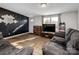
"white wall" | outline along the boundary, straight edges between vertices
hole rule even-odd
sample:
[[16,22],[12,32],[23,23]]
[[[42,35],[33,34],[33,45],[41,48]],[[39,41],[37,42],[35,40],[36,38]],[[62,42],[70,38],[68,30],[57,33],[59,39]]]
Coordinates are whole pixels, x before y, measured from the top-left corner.
[[79,29],[79,8],[78,10],[78,31]]
[[66,24],[66,31],[69,27],[70,28],[78,29],[78,12],[76,11],[72,12],[69,12],[61,14],[61,22],[65,22]]
[[[33,26],[42,26],[42,17],[40,16],[37,16],[29,18],[29,32],[32,33],[33,33]],[[33,19],[33,21],[30,20]]]

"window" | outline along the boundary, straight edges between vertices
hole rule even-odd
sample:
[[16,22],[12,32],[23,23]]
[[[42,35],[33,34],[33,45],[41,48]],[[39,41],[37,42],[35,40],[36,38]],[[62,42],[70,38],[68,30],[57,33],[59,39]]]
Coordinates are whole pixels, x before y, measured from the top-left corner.
[[55,24],[56,28],[56,31],[58,31],[58,26],[59,28],[58,23],[58,17],[51,17],[51,24]]
[[51,24],[57,24],[58,22],[58,17],[51,17]]
[[44,24],[50,24],[50,18],[49,17],[45,17],[43,23]]
[[43,24],[57,24],[58,22],[58,16],[54,16],[56,17],[53,16],[51,17],[44,17]]
[[50,17],[44,17],[43,20],[43,24],[55,24],[56,28],[55,27],[56,31],[58,31],[59,25],[58,26],[59,22],[58,16],[52,16]]

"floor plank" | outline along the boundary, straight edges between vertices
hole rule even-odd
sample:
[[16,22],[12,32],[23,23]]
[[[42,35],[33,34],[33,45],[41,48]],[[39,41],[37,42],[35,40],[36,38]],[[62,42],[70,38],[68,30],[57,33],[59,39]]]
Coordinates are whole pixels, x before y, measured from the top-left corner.
[[34,48],[33,55],[42,55],[42,48],[45,43],[49,42],[49,39],[44,37],[39,36],[32,34],[27,34],[25,35],[24,35],[10,39],[9,38],[9,42],[17,48],[21,48],[25,47],[30,46]]

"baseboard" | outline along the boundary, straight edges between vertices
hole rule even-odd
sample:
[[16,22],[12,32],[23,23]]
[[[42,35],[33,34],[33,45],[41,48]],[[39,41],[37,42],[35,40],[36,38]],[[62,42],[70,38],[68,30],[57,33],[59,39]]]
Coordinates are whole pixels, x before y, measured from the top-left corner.
[[27,32],[25,33],[19,34],[7,37],[3,38],[4,39],[10,39],[16,37],[23,36],[21,35],[29,34],[29,32]]
[[28,33],[31,34],[35,34],[33,33]]

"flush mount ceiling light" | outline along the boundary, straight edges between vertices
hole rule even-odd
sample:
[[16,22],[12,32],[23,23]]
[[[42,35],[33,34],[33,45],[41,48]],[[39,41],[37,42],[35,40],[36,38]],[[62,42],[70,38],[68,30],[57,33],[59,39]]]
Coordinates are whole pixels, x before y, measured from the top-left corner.
[[47,7],[47,3],[41,3],[41,5],[40,3],[41,7],[44,7],[42,8]]

